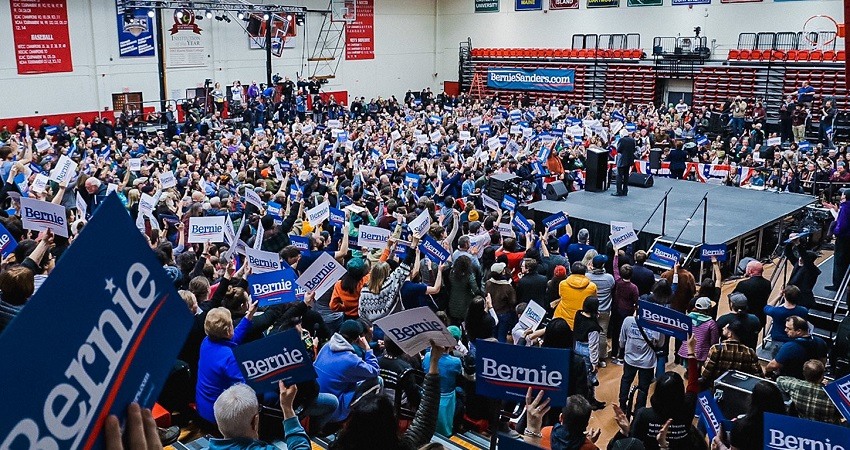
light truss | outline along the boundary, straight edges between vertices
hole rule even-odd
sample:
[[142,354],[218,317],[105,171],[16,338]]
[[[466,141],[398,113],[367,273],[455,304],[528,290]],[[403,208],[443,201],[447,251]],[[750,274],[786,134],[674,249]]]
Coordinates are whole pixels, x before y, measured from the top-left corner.
[[247,1],[234,0],[218,1],[211,0],[203,1],[184,1],[162,0],[124,0],[124,8],[176,9],[183,9],[217,11],[275,13],[303,15],[307,12],[307,8],[299,6],[273,5],[259,5],[251,3]]

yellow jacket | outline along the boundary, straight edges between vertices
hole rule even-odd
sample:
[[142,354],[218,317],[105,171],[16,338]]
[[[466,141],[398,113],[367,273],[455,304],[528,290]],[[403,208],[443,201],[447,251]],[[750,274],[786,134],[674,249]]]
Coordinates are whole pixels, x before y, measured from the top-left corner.
[[572,274],[564,280],[560,282],[559,287],[560,301],[557,306],[554,313],[554,318],[562,318],[566,320],[572,330],[574,327],[574,321],[576,313],[582,309],[584,300],[589,297],[597,295],[597,286],[584,275],[580,275]]

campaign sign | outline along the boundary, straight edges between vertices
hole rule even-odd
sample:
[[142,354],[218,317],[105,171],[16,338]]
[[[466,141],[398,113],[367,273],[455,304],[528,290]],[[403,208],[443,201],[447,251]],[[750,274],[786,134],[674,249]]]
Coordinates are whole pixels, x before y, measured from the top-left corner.
[[278,390],[278,381],[283,381],[285,385],[290,386],[294,384],[315,379],[316,375],[312,360],[298,331],[294,328],[280,333],[276,333],[253,342],[233,347],[233,354],[245,379],[246,383],[259,393]]
[[59,183],[68,182],[72,179],[76,172],[78,164],[72,160],[66,155],[62,155],[57,162],[55,167],[50,174],[50,180]]
[[523,403],[529,386],[534,393],[542,389],[553,407],[561,407],[565,405],[568,394],[569,372],[571,353],[569,349],[534,347],[527,347],[505,344],[477,339],[475,343],[476,353],[475,357],[476,371],[476,393],[488,397]]
[[281,217],[281,211],[282,207],[281,204],[274,202],[271,201],[267,203],[267,212],[268,214],[276,217],[279,218]]
[[265,273],[279,270],[281,267],[280,258],[278,253],[259,250],[252,248],[246,246],[245,251],[247,262],[253,273]]
[[515,212],[514,218],[511,224],[518,229],[523,233],[527,233],[531,231],[532,227],[530,223],[520,212]]
[[140,195],[139,208],[138,209],[140,214],[145,215],[151,215],[158,201],[158,197],[151,196],[147,194],[143,193]]
[[660,244],[656,243],[652,248],[649,256],[649,260],[664,267],[673,268],[680,258],[680,253],[678,251]]
[[410,173],[406,173],[405,176],[404,184],[410,186],[415,189],[418,188],[420,181],[420,177],[418,174]]
[[66,211],[64,206],[42,201],[27,197],[20,198],[21,210],[21,216],[23,227],[28,230],[41,231],[49,229],[55,234],[59,236],[68,237],[68,226],[66,218]]
[[387,244],[390,235],[390,231],[382,228],[364,225],[358,227],[358,243],[361,248],[370,249],[383,249]]
[[328,208],[329,214],[328,218],[330,225],[335,226],[342,227],[345,223],[345,213],[343,210],[331,207]]
[[535,330],[543,320],[547,310],[541,305],[534,301],[529,301],[527,306],[518,320],[518,322],[528,329]]
[[189,217],[189,226],[188,243],[204,243],[208,241],[215,243],[224,242],[224,236],[225,216],[216,216],[212,217]]
[[565,92],[574,91],[575,69],[526,69],[515,67],[513,68],[491,68],[487,70],[487,86],[494,89],[527,90],[557,92]]
[[258,208],[262,208],[263,204],[262,200],[258,193],[251,189],[247,188],[244,191],[245,200],[246,202],[254,205]]
[[177,181],[172,171],[167,171],[159,174],[159,180],[163,189],[167,189],[175,187],[177,185]]
[[17,246],[17,242],[8,230],[0,223],[0,254],[4,258],[13,252]]
[[263,307],[295,301],[295,285],[296,275],[293,269],[289,268],[285,268],[275,271],[248,275],[247,280],[249,286],[251,298],[258,302],[258,306]]
[[313,291],[316,298],[320,298],[330,287],[346,273],[346,269],[329,253],[323,252],[302,274],[296,281],[297,284],[309,291]]
[[826,385],[823,389],[845,419],[850,420],[850,374]]
[[486,194],[482,193],[481,196],[484,207],[495,211],[499,211],[500,207],[499,203],[494,199]]
[[565,227],[569,222],[568,218],[564,212],[560,212],[549,216],[542,221],[545,227],[547,227],[550,231]]
[[[0,352],[6,361],[14,361],[19,370],[0,370],[0,400],[5,405],[15,405],[0,410],[0,440],[2,448],[33,448],[43,445],[56,450],[104,449],[104,423],[108,415],[116,415],[123,423],[129,403],[136,402],[145,409],[153,406],[192,324],[192,316],[144,238],[136,232],[132,220],[116,195],[110,195],[98,209],[91,220],[60,260],[55,270],[0,336]],[[45,318],[61,318],[52,320],[45,327]]]
[[715,436],[721,432],[721,425],[725,418],[716,401],[711,391],[707,390],[698,394],[697,401],[697,414],[708,432],[709,441],[713,440]]
[[517,199],[507,194],[505,194],[502,201],[500,205],[502,209],[510,211],[514,211],[518,203]]
[[311,209],[307,210],[307,218],[310,224],[314,226],[317,226],[329,217],[330,213],[329,207],[329,202],[325,201]]
[[423,210],[416,218],[409,223],[409,228],[416,237],[421,238],[427,233],[430,227],[431,223],[431,218],[430,214],[428,210]]
[[440,347],[454,347],[457,343],[444,324],[428,306],[410,309],[387,316],[374,322],[384,331],[386,337],[398,345],[407,355],[416,355],[423,350],[429,347],[431,339]]
[[775,137],[773,138],[768,138],[766,144],[768,146],[777,146],[781,145],[781,137]]
[[706,262],[711,262],[711,258],[715,257],[717,261],[722,262],[726,261],[727,247],[725,243],[723,244],[702,244],[700,252],[700,260]]
[[845,427],[807,420],[784,415],[769,413],[764,413],[764,448],[771,450],[796,450],[801,449],[844,450],[850,447],[850,429]]
[[36,193],[44,193],[46,190],[47,184],[49,180],[48,176],[39,172],[34,179],[30,187],[30,190]]
[[446,261],[450,255],[450,252],[430,236],[426,235],[424,237],[419,245],[420,251],[427,257],[436,264],[440,264]]
[[299,249],[303,252],[304,251],[309,250],[309,238],[301,236],[290,235],[290,240],[291,244]]
[[384,168],[388,171],[393,171],[397,170],[398,165],[396,160],[391,158],[388,158],[384,160]]
[[611,221],[611,235],[610,239],[614,249],[619,249],[639,240],[633,228],[633,224],[630,222],[623,222]]
[[692,330],[692,322],[691,318],[684,314],[665,306],[645,301],[639,301],[639,313],[637,318],[637,322],[641,327],[659,332],[666,335],[675,337],[681,340],[686,340],[688,335],[690,335]]
[[135,172],[137,172],[141,170],[142,162],[141,158],[130,158],[129,161],[129,170]]

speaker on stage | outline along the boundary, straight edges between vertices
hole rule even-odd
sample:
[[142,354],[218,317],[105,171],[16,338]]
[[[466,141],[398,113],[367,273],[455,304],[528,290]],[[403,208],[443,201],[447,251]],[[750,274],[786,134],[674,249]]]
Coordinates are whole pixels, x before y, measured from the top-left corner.
[[546,187],[545,194],[547,200],[562,200],[568,197],[569,192],[566,186],[563,181],[558,180],[548,184]]
[[597,148],[591,148],[587,150],[586,163],[586,169],[585,190],[591,192],[602,192],[605,188],[605,180],[607,175],[608,157],[608,151]]
[[653,178],[651,174],[645,174],[634,172],[629,175],[628,181],[628,185],[636,187],[647,188],[652,187],[654,183]]
[[661,159],[663,150],[659,148],[651,148],[649,156],[649,165],[651,171],[661,171]]

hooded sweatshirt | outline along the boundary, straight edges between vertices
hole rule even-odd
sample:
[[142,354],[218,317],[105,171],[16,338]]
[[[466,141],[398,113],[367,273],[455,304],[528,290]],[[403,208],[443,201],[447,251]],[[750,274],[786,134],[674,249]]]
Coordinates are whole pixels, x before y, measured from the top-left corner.
[[362,358],[356,354],[353,346],[339,333],[335,333],[330,340],[320,351],[314,364],[317,375],[317,380],[321,392],[336,396],[339,401],[339,406],[330,419],[331,422],[338,422],[346,419],[349,413],[349,407],[354,395],[358,382],[377,378],[380,372],[378,361],[371,350],[366,350]]
[[[710,316],[693,311],[687,314],[692,320],[692,331],[696,339],[696,344],[695,357],[698,361],[703,362],[707,359],[709,351],[712,345],[719,342],[720,333],[716,322]],[[678,350],[678,355],[683,358],[687,358],[687,346],[683,346]]]
[[565,318],[571,329],[574,328],[574,321],[577,311],[582,309],[584,300],[588,297],[597,295],[597,286],[584,275],[571,274],[559,284],[560,301],[555,309],[554,318]]

